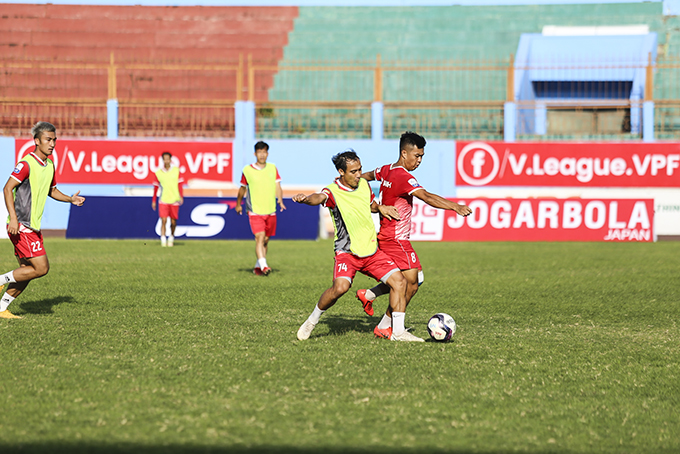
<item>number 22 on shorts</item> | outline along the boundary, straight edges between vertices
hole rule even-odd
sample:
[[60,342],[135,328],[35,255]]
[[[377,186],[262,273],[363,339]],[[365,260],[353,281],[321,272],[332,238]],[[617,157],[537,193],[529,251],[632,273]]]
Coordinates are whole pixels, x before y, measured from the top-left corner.
[[40,241],[30,242],[31,246],[31,251],[34,252],[38,252],[42,250],[42,245]]

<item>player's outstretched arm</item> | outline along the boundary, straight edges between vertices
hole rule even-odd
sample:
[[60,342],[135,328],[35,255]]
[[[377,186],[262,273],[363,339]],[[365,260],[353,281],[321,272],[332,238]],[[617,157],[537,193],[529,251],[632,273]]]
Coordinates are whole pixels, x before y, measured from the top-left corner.
[[86,198],[79,195],[80,191],[77,191],[73,196],[69,196],[64,194],[55,187],[50,190],[49,196],[58,201],[71,203],[77,206],[82,206]]
[[394,206],[381,205],[374,201],[373,201],[371,205],[371,211],[374,213],[380,213],[384,217],[391,220],[399,220],[400,218],[398,211]]
[[297,203],[301,203],[309,205],[314,206],[320,205],[326,201],[328,195],[321,193],[315,193],[307,195],[300,193],[294,196],[293,196],[292,200]]
[[459,204],[446,199],[436,194],[430,193],[424,189],[421,188],[413,192],[412,194],[424,202],[433,207],[447,210],[451,210],[462,216],[467,216],[473,212],[468,206]]
[[370,172],[363,173],[361,176],[361,178],[363,178],[367,180],[368,181],[375,181],[375,171],[368,171]]

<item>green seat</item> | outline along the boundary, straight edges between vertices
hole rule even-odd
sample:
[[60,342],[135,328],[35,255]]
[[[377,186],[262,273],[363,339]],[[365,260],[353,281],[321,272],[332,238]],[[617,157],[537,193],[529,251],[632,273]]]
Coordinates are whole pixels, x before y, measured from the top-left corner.
[[[493,61],[506,66],[511,54],[515,53],[522,33],[540,33],[545,25],[577,26],[646,24],[658,34],[660,43],[666,45],[668,55],[677,55],[680,45],[677,33],[671,33],[680,23],[679,19],[662,16],[662,3],[649,3],[488,6],[370,7],[301,7],[279,68],[293,67],[299,61],[324,62],[345,67],[362,63],[373,66],[379,54],[384,66],[398,62],[413,66],[439,63]],[[500,103],[506,99],[507,71],[388,71],[383,72],[383,101],[494,101]],[[344,101],[374,101],[374,71],[299,71],[279,70],[269,93],[269,100]],[[463,113],[438,109],[400,109],[393,114],[386,107],[385,116],[386,128],[409,129],[419,124],[433,136],[449,137],[456,133],[502,139],[502,111],[495,109]],[[675,93],[673,73],[657,75],[655,95],[680,97]],[[370,124],[363,128],[356,122],[367,121],[365,114],[347,121],[334,123],[342,127],[370,134]],[[320,113],[301,110],[299,114],[310,118]],[[336,112],[324,112],[324,122],[328,123]]]

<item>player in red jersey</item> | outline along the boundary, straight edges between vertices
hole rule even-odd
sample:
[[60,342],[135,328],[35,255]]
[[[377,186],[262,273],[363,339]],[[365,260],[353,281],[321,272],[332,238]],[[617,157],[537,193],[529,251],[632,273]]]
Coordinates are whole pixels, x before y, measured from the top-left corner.
[[[377,237],[379,248],[390,256],[399,267],[407,281],[406,302],[408,304],[422,282],[422,269],[419,259],[410,242],[411,220],[413,205],[413,195],[432,207],[454,211],[463,217],[469,215],[472,211],[469,207],[455,203],[425,190],[411,173],[422,163],[426,141],[421,135],[408,131],[401,135],[399,147],[400,151],[398,162],[377,168],[373,171],[361,174],[367,181],[381,181],[380,192],[381,204],[393,206],[398,210],[399,218],[395,220],[381,217],[380,230]],[[357,298],[362,302],[365,312],[369,315],[373,315],[372,301],[378,296],[389,292],[389,288],[382,283],[370,289],[357,291]],[[391,310],[388,306],[386,313],[374,330],[375,337],[389,338],[392,330]]]
[[351,148],[331,158],[339,174],[335,182],[325,187],[321,192],[308,195],[298,194],[293,197],[294,202],[315,206],[322,205],[328,208],[334,223],[335,235],[334,239],[335,261],[333,284],[321,296],[312,313],[299,328],[297,335],[299,340],[307,340],[323,313],[335,304],[339,298],[349,290],[356,273],[360,272],[383,282],[393,290],[390,294],[390,305],[393,309],[394,327],[390,337],[392,341],[424,342],[424,340],[415,336],[407,331],[404,325],[406,303],[405,299],[406,281],[396,264],[383,252],[378,249],[375,228],[371,214],[379,212],[383,216],[389,218],[397,218],[396,210],[392,207],[377,204],[367,181],[361,178],[361,160]]
[[31,130],[34,139],[35,149],[19,161],[4,187],[4,199],[9,215],[7,219],[7,231],[10,239],[14,245],[15,254],[20,267],[0,275],[0,293],[6,284],[8,288],[0,300],[0,318],[22,318],[13,314],[8,309],[9,305],[19,296],[32,280],[46,275],[49,270],[49,262],[44,248],[41,230],[41,222],[44,212],[44,207],[48,196],[58,201],[71,203],[76,206],[81,206],[86,199],[77,192],[72,196],[65,195],[56,188],[55,167],[51,159],[56,143],[56,128],[48,122],[38,122]]

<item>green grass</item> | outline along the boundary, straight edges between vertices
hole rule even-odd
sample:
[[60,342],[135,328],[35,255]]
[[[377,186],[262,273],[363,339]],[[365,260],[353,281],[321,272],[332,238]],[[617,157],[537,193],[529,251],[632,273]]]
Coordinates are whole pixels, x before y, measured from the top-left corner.
[[[402,344],[372,338],[372,329],[388,302],[384,296],[376,302],[376,317],[366,317],[352,292],[373,284],[366,276],[357,277],[353,289],[325,314],[309,340],[300,343],[294,335],[332,279],[332,242],[271,242],[269,260],[275,272],[267,278],[253,276],[254,242],[182,241],[172,249],[141,241],[70,241],[47,238],[46,244],[52,267],[49,275],[35,282],[9,308],[23,320],[0,320],[0,452],[171,452],[302,452],[359,453],[392,452],[671,453],[680,451],[680,336],[680,242],[645,244],[568,243],[415,243],[427,277],[407,312],[406,324],[423,337],[428,317],[437,312],[449,312],[459,324],[453,343]],[[0,273],[15,267],[10,243],[0,243]]]

